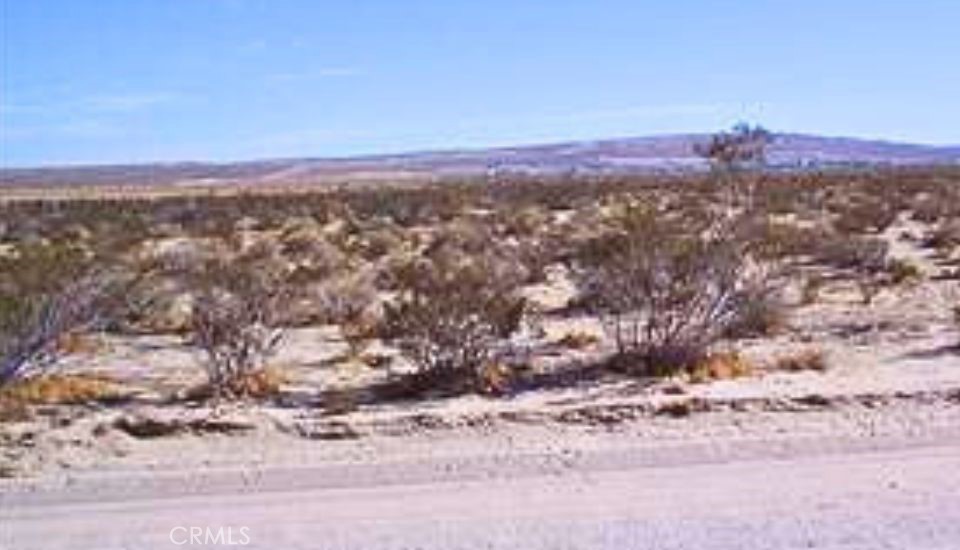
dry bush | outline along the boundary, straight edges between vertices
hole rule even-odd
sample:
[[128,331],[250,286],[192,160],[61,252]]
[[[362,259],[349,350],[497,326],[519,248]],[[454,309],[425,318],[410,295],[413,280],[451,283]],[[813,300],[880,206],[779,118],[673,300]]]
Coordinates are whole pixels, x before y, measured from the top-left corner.
[[496,360],[503,343],[518,329],[524,311],[524,301],[516,295],[519,279],[510,266],[488,255],[469,255],[460,250],[436,249],[425,259],[408,264],[396,277],[399,283],[398,294],[394,303],[385,305],[385,315],[380,332],[385,339],[397,343],[400,349],[418,368],[418,373],[425,383],[456,387],[460,391],[483,391],[481,371]]
[[59,346],[68,335],[77,334],[104,326],[118,307],[117,297],[123,295],[122,288],[129,282],[123,274],[99,267],[82,252],[63,245],[40,244],[21,248],[16,256],[0,259],[0,274],[4,274],[0,286],[0,385],[6,384],[30,371],[44,369],[54,365],[63,349]]
[[216,397],[249,397],[249,386],[244,382],[265,366],[266,361],[275,351],[283,335],[283,328],[279,321],[291,300],[292,292],[287,279],[288,275],[269,248],[255,246],[252,250],[241,251],[232,257],[216,259],[197,266],[192,266],[186,275],[194,295],[189,331],[192,343],[203,352],[205,371]]
[[847,236],[838,234],[824,236],[817,244],[816,260],[820,263],[836,269],[848,271],[859,274],[879,274],[886,268],[888,260],[889,243],[881,239],[870,237]]
[[310,306],[316,312],[314,318],[322,322],[340,324],[351,323],[358,325],[369,323],[373,315],[371,310],[377,299],[376,272],[370,269],[359,269],[355,271],[339,273],[324,280],[313,283],[307,293]]
[[768,259],[784,259],[799,258],[816,254],[816,244],[832,236],[826,235],[824,229],[799,226],[792,223],[770,222],[765,224],[759,224],[756,235],[757,243],[757,253]]
[[739,312],[726,329],[724,336],[735,339],[764,337],[773,336],[781,333],[789,326],[788,309],[778,292],[774,292],[770,287],[758,284],[756,290],[748,290],[743,297]]
[[834,212],[836,217],[833,221],[833,227],[838,231],[844,234],[858,234],[879,233],[885,230],[896,221],[899,211],[895,204],[880,197],[876,198],[860,196],[855,196],[846,198],[846,201],[836,206]]
[[626,207],[621,215],[611,220],[611,230],[585,247],[577,274],[587,305],[601,317],[616,342],[619,356],[636,361],[648,373],[662,374],[689,367],[705,357],[709,346],[745,320],[750,304],[759,297],[771,295],[775,289],[770,272],[751,253],[751,238],[743,233],[751,226],[740,217],[712,216],[693,218],[682,214],[672,217],[641,205]]

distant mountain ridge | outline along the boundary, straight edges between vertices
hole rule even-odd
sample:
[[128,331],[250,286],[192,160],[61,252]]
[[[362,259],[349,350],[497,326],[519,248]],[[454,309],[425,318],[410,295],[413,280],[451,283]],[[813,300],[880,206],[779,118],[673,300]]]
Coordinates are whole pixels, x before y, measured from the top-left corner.
[[[668,135],[467,150],[450,150],[340,158],[298,158],[219,163],[194,162],[91,166],[0,169],[0,186],[15,187],[82,185],[140,185],[299,184],[400,179],[431,179],[447,177],[466,177],[492,173],[516,173],[550,175],[567,173],[612,174],[671,172],[702,169],[706,162],[695,153],[694,147],[710,138],[705,134]],[[830,167],[859,166],[960,165],[960,146],[932,146],[862,139],[825,137],[800,134],[776,134],[767,154],[768,164],[774,168],[812,169]]]

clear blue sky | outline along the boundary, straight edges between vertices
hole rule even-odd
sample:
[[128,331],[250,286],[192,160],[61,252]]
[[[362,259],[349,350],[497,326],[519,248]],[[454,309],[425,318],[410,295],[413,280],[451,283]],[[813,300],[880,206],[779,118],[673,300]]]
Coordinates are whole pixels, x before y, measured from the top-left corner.
[[0,0],[0,166],[194,159],[222,160],[301,155],[322,156],[715,130],[741,119],[761,123],[772,129],[938,143],[960,143],[960,0],[660,0],[527,1],[483,0]]

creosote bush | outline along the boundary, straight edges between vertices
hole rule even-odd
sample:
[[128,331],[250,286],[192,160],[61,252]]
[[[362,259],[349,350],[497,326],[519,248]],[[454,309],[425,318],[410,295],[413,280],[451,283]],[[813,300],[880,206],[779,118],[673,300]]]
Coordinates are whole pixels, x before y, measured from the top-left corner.
[[615,341],[620,359],[629,359],[646,373],[664,373],[686,368],[704,359],[711,344],[745,320],[757,300],[765,298],[773,292],[765,265],[751,263],[750,240],[743,234],[743,219],[720,217],[693,220],[682,216],[670,216],[642,205],[629,205],[611,224],[611,230],[589,243],[584,249],[578,274],[580,285],[592,310],[600,315]]
[[0,258],[0,345],[0,385],[4,385],[29,373],[44,370],[54,365],[63,350],[61,344],[68,336],[103,327],[119,306],[118,296],[122,295],[122,287],[129,281],[120,273],[98,265],[82,250],[68,244],[40,242],[20,245],[13,255]]
[[255,373],[265,368],[267,359],[274,353],[284,333],[278,319],[293,295],[286,282],[286,272],[278,265],[269,248],[255,245],[251,250],[240,251],[232,257],[211,259],[198,266],[192,266],[188,276],[194,295],[189,331],[192,341],[204,354],[204,366],[215,397],[235,398],[252,395],[250,382]]
[[519,327],[524,309],[524,301],[516,295],[518,280],[493,258],[483,255],[466,255],[454,251],[436,251],[425,259],[409,263],[397,274],[398,294],[394,303],[386,305],[381,334],[386,339],[397,343],[402,352],[414,363],[420,376],[458,391],[481,391],[483,386],[482,376],[489,364],[495,361],[505,342]]

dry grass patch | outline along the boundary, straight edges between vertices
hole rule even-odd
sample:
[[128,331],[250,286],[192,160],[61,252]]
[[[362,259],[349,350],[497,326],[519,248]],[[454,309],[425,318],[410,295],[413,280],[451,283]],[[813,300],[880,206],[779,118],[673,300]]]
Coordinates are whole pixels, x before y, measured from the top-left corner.
[[702,383],[710,381],[732,379],[750,376],[755,370],[752,364],[739,354],[735,352],[724,352],[711,354],[691,367],[689,371],[690,381],[696,383]]
[[37,376],[17,381],[0,390],[0,403],[20,403],[27,405],[76,404],[95,402],[105,402],[123,399],[126,395],[119,383],[105,376],[82,374],[59,374]]
[[259,400],[266,400],[274,398],[280,395],[283,385],[289,381],[289,375],[278,367],[266,367],[266,368],[245,372],[233,377],[219,385],[208,381],[188,389],[178,398],[188,401],[209,401],[218,397],[229,396]]
[[822,372],[828,369],[828,363],[826,355],[822,350],[816,349],[808,349],[789,355],[779,357],[775,359],[772,366],[772,370],[780,371],[793,372],[813,371]]

